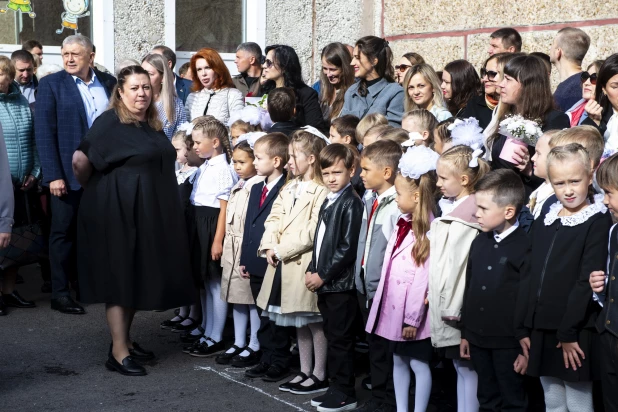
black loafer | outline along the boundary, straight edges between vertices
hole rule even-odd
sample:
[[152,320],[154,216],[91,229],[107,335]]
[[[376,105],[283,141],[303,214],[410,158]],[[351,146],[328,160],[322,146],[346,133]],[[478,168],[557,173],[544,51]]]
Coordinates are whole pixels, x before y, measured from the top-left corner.
[[191,344],[195,342],[200,340],[204,335],[204,331],[201,327],[201,326],[197,328],[201,333],[196,335],[190,333],[193,331],[181,333],[180,338],[181,343],[186,343]]
[[[175,333],[181,333],[187,331],[191,331],[197,327],[200,323],[195,320],[195,319],[188,317],[182,321],[178,323],[171,328],[171,331]],[[190,323],[186,325],[182,325],[182,322],[184,322],[184,320],[191,320],[191,323]]]
[[17,291],[13,291],[12,293],[8,294],[2,294],[2,297],[6,306],[10,307],[21,308],[32,308],[36,307],[35,303],[24,299],[19,295]]
[[209,346],[207,342],[200,342],[196,349],[188,353],[192,356],[197,357],[208,357],[213,355],[225,349],[223,341],[216,342],[210,338],[205,338],[212,343]]
[[51,309],[56,310],[62,313],[69,314],[85,314],[84,308],[78,304],[69,296],[64,296],[59,298],[51,300]]
[[[299,372],[294,378],[289,381],[284,383],[279,386],[279,390],[285,392],[289,392],[293,389],[298,385],[308,379],[308,376],[302,372]],[[301,379],[300,381],[293,383],[291,382],[297,378],[298,377],[302,378]]]
[[270,365],[266,363],[260,362],[259,364],[252,368],[246,371],[245,372],[245,376],[251,378],[255,378],[265,376],[269,369],[270,369]]
[[155,358],[155,354],[151,351],[142,348],[138,343],[134,342],[133,343],[133,348],[129,349],[129,353],[132,358],[136,360],[142,361],[146,361],[151,360]]
[[308,379],[311,379],[314,383],[308,386],[304,386],[300,383],[296,384],[290,391],[290,393],[298,395],[302,395],[313,394],[322,392],[326,392],[329,388],[329,383],[327,378],[321,381],[316,377],[312,374]]
[[235,345],[234,345],[229,349],[233,349],[233,351],[228,353],[227,351],[218,355],[215,359],[215,360],[217,364],[226,365],[230,363],[233,358],[241,353],[244,349],[239,347]]
[[247,346],[244,350],[250,353],[248,356],[244,356],[238,355],[231,360],[231,366],[239,368],[251,367],[259,364],[262,356],[261,350],[255,351],[248,347]]
[[176,326],[178,325],[186,319],[187,318],[180,318],[180,320],[175,321],[171,319],[166,320],[160,323],[161,330],[162,329],[172,329]]
[[140,365],[133,359],[129,356],[124,358],[121,365],[111,354],[105,364],[106,368],[111,371],[117,371],[123,375],[130,376],[143,376],[147,374],[145,368]]
[[272,365],[267,372],[262,378],[263,381],[268,382],[277,382],[289,376],[290,374],[289,368],[282,368],[276,365]]

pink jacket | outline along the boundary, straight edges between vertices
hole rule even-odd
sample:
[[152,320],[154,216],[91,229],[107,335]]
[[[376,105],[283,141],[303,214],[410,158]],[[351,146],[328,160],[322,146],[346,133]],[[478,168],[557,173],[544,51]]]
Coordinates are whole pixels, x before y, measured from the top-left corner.
[[[417,328],[416,340],[421,340],[430,337],[430,327],[427,316],[427,307],[424,302],[428,292],[428,271],[429,259],[421,266],[417,266],[412,257],[412,250],[415,240],[413,231],[409,232],[398,249],[393,251],[398,236],[398,226],[391,235],[385,254],[383,268],[379,285],[374,298],[365,331],[375,334],[392,341],[407,341],[401,336],[404,323]],[[410,220],[410,215],[404,215],[400,217]]]

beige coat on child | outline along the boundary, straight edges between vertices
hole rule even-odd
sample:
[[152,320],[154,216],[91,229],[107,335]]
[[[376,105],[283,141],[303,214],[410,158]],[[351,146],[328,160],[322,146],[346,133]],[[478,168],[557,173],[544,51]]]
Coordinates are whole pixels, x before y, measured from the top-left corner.
[[[295,197],[298,181],[294,180],[282,188],[265,223],[265,230],[258,253],[264,253],[270,249],[275,249],[280,260],[282,281],[281,288],[281,313],[310,312],[320,313],[317,304],[317,295],[306,289],[305,282],[306,270],[312,258],[314,239],[318,221],[319,211],[328,193],[327,188],[313,181],[308,182],[296,202]],[[275,273],[275,267],[269,265],[256,303],[262,310],[267,308]]]
[[250,287],[249,279],[244,279],[240,274],[239,265],[246,214],[249,198],[252,186],[256,184],[264,181],[265,176],[255,176],[246,181],[239,181],[231,190],[226,211],[226,233],[223,247],[222,262],[223,271],[221,285],[221,299],[229,303],[238,304],[255,304]]
[[480,231],[475,215],[476,210],[475,195],[470,195],[449,214],[433,221],[430,230],[429,293],[429,305],[432,345],[438,348],[459,345],[461,341],[461,331],[454,326],[460,319],[466,279],[466,270],[468,257],[471,244]]

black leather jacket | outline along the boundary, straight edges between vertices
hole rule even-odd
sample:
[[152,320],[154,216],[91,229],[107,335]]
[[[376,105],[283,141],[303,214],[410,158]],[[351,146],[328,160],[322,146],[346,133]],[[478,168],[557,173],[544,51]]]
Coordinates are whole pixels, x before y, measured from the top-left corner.
[[313,255],[307,271],[313,273],[317,273],[325,283],[316,293],[346,292],[355,289],[355,265],[359,235],[363,214],[363,203],[353,188],[350,184],[343,192],[337,200],[327,209],[328,199],[324,201],[319,214],[318,225],[326,225],[326,229],[321,246],[319,260],[316,268],[316,254],[317,232],[314,241]]

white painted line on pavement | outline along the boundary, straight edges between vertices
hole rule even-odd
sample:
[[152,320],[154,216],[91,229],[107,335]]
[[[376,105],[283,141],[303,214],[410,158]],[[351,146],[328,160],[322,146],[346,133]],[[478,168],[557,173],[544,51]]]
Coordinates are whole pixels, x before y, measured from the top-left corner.
[[257,392],[267,396],[270,398],[287,405],[295,409],[300,412],[310,412],[292,403],[286,401],[268,393],[264,391],[264,390],[237,380],[225,373],[220,372],[217,370],[210,367],[195,366],[195,370],[203,370],[213,372],[226,379],[254,390]]

